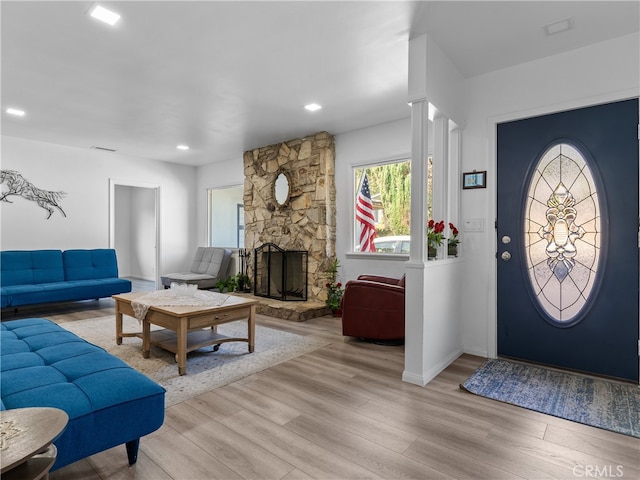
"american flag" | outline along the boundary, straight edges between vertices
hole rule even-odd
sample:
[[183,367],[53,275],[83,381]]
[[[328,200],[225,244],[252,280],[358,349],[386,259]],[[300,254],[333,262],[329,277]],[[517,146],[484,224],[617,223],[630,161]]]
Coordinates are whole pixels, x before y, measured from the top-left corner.
[[376,252],[373,241],[376,235],[375,222],[373,207],[367,176],[365,172],[356,200],[356,218],[360,225],[360,234],[359,239],[361,252]]

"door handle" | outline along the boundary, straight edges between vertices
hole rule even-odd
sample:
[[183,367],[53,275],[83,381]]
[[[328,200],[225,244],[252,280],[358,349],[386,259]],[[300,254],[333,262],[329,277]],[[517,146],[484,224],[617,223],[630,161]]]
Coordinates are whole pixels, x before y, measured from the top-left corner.
[[506,251],[504,251],[501,255],[502,260],[507,261],[511,259],[511,255],[510,252]]

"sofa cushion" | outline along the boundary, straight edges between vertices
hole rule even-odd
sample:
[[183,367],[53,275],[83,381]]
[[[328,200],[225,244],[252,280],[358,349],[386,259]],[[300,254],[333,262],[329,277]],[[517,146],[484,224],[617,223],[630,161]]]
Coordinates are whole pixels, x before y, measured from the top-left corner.
[[227,268],[231,257],[231,251],[227,249],[214,247],[198,247],[191,266],[190,272],[209,275],[215,277],[225,276],[227,272]]
[[62,253],[65,279],[66,281],[79,280],[113,278],[118,278],[118,270],[115,250],[111,249],[104,249],[82,250],[74,249],[76,250],[67,250]]
[[185,273],[177,273],[169,274],[162,278],[167,278],[171,280],[171,282],[184,283],[197,283],[201,281],[213,281],[214,283],[217,281],[217,277],[211,276],[212,275],[193,273],[187,272]]
[[4,286],[0,288],[2,299],[2,308],[9,306],[16,307],[26,305],[53,302],[83,300],[108,297],[115,294],[131,291],[131,281],[124,279],[110,278],[106,279],[71,281],[41,284]]
[[29,285],[65,281],[62,256],[61,250],[43,250],[27,251],[9,250],[0,252],[0,285],[4,286],[17,285]]

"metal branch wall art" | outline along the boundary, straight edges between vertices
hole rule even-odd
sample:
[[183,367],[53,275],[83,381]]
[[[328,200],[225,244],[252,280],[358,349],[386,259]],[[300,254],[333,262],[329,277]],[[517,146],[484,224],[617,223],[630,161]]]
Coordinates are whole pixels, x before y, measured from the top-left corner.
[[54,212],[54,208],[58,210],[66,218],[66,214],[58,202],[67,195],[65,192],[44,190],[37,187],[31,183],[18,172],[13,170],[0,170],[0,184],[6,184],[8,190],[2,192],[0,196],[0,201],[12,203],[7,197],[18,195],[27,200],[35,202],[39,206],[48,212],[47,220],[51,217]]

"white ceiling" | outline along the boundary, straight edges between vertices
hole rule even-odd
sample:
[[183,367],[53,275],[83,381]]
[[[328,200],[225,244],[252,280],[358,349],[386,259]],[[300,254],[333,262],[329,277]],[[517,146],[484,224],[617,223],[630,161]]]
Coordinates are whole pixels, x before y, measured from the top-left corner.
[[[466,78],[638,31],[640,22],[639,1],[560,1],[466,1],[413,2],[399,1],[350,2],[266,1],[154,1],[98,2],[123,16],[114,28],[98,22],[86,14],[92,1],[1,1],[2,134],[83,148],[94,146],[113,149],[124,155],[197,165],[242,157],[243,151],[325,130],[337,134],[409,116],[407,102],[408,38],[428,32]],[[542,26],[572,17],[575,29],[546,38]],[[8,106],[26,110],[24,118],[11,117],[3,112]],[[303,105],[312,102],[320,103],[324,108],[312,114],[304,110]],[[177,151],[178,143],[191,146],[188,152]]]

